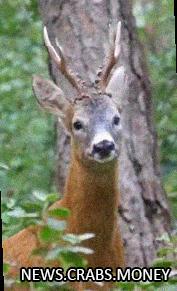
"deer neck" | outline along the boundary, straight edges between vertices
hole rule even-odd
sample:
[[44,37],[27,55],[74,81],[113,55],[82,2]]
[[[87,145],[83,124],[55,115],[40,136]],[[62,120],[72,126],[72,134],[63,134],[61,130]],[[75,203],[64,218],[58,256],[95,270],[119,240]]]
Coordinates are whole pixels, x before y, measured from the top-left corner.
[[92,163],[88,164],[85,164],[81,161],[77,159],[74,153],[72,153],[71,163],[65,189],[64,202],[65,206],[71,209],[71,216],[69,222],[69,231],[75,233],[93,232],[99,241],[99,247],[101,242],[102,242],[104,246],[112,239],[114,231],[117,226],[117,217],[118,195],[118,189],[117,191],[118,184],[117,180],[118,174],[118,166],[116,160],[105,165],[99,164],[96,165]]

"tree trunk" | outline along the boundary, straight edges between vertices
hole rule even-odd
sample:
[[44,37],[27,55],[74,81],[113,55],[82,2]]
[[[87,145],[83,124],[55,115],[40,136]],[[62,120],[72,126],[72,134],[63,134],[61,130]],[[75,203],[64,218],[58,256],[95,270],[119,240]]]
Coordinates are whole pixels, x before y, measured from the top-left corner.
[[[122,32],[122,52],[121,63],[125,65],[128,72],[132,77],[130,92],[122,102],[123,108],[122,115],[124,135],[120,160],[120,184],[121,196],[120,219],[121,229],[126,251],[127,266],[146,266],[151,264],[158,246],[156,239],[170,229],[170,221],[168,205],[166,200],[166,196],[162,187],[161,182],[159,163],[157,152],[157,139],[153,121],[153,113],[151,97],[151,91],[145,64],[143,50],[137,38],[135,20],[132,14],[132,6],[131,1],[119,0],[86,0],[76,1],[42,0],[38,2],[44,23],[48,28],[50,37],[53,43],[56,36],[58,38],[70,63],[72,68],[76,71],[88,82],[93,82],[97,68],[102,64],[107,42],[109,22],[121,20],[123,25]],[[60,192],[62,193],[69,161],[70,145],[70,139],[65,133],[62,128],[58,124],[58,131],[57,150],[58,154],[57,173],[57,185]],[[55,82],[61,86],[68,96],[72,96],[73,90],[58,72],[56,66],[50,63],[50,73]]]

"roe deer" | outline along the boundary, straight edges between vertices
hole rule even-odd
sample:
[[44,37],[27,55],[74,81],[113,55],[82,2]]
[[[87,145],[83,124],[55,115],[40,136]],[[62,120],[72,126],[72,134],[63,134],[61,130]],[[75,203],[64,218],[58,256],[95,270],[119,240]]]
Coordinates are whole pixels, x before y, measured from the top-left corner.
[[[68,220],[67,232],[78,234],[90,232],[95,234],[95,237],[85,242],[85,246],[91,248],[95,253],[87,256],[88,266],[93,268],[98,267],[104,268],[109,267],[113,269],[124,266],[124,252],[119,227],[117,223],[117,211],[119,203],[118,178],[118,157],[120,152],[121,136],[120,99],[125,94],[126,82],[126,74],[123,66],[117,67],[112,74],[113,65],[116,65],[120,52],[121,22],[118,22],[116,33],[112,34],[110,48],[102,69],[97,76],[97,79],[92,87],[88,87],[69,69],[61,48],[56,41],[58,47],[57,52],[50,42],[46,28],[44,28],[44,40],[50,56],[67,79],[77,91],[77,95],[70,101],[64,97],[63,91],[51,81],[46,80],[39,76],[34,76],[33,81],[33,90],[41,107],[48,110],[57,116],[71,136],[71,159],[68,176],[67,176],[63,199],[55,203],[52,207],[55,208],[63,206],[71,210],[71,215]],[[12,275],[16,275],[19,271],[20,267],[39,266],[45,266],[42,257],[29,255],[38,245],[38,241],[35,227],[28,227],[3,242],[4,258],[7,261],[13,261],[17,264],[10,271]],[[77,286],[75,290],[85,290],[84,287],[93,290],[97,288],[95,284],[84,283]],[[109,290],[110,287],[107,286],[101,290]]]

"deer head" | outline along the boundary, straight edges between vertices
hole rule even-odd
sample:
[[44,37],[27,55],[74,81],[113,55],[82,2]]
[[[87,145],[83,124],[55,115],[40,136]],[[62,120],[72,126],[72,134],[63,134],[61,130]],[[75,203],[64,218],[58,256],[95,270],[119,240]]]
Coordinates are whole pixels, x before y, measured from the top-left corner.
[[57,115],[59,119],[70,134],[73,147],[78,159],[82,161],[86,160],[99,163],[106,163],[116,159],[120,151],[121,135],[121,124],[120,101],[124,93],[126,86],[126,75],[124,67],[119,67],[111,74],[113,68],[117,63],[120,53],[121,22],[118,22],[116,33],[110,33],[110,48],[105,60],[102,68],[99,72],[94,86],[90,87],[86,87],[83,81],[77,77],[68,66],[58,41],[56,39],[57,51],[53,47],[49,39],[46,27],[44,27],[44,40],[50,56],[56,64],[61,72],[77,91],[77,95],[71,100],[67,99],[63,91],[50,80],[46,80],[39,76],[33,76],[33,90],[41,107]]

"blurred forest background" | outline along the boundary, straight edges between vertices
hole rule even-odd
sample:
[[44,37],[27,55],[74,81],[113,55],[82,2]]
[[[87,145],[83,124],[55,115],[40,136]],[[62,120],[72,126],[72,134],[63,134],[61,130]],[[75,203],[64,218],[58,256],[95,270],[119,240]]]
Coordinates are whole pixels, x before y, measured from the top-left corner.
[[[0,0],[0,25],[2,33],[0,37],[1,64],[0,79],[0,88],[1,96],[0,109],[1,119],[0,140],[1,144],[0,153],[0,182],[3,198],[3,206],[10,202],[10,206],[15,204],[19,205],[34,193],[52,193],[57,192],[54,183],[55,161],[55,121],[52,116],[39,110],[32,92],[32,75],[36,73],[47,77],[48,72],[46,51],[43,46],[42,31],[42,23],[38,11],[37,0],[5,0]],[[175,64],[176,50],[175,46],[174,13],[173,0],[139,0],[134,2],[134,14],[136,18],[139,37],[145,48],[150,77],[152,84],[155,122],[158,134],[162,175],[164,186],[170,200],[173,213],[173,219],[174,225],[177,218],[177,125],[176,71]]]

